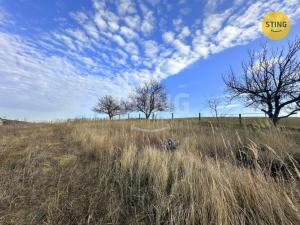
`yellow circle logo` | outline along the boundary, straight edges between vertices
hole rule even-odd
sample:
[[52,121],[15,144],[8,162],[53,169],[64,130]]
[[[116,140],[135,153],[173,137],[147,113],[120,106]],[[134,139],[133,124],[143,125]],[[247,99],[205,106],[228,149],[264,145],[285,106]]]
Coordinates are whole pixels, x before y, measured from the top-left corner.
[[289,33],[290,29],[290,21],[288,16],[281,12],[277,11],[274,11],[269,13],[263,18],[262,25],[262,30],[265,36],[273,40],[279,40],[284,38]]

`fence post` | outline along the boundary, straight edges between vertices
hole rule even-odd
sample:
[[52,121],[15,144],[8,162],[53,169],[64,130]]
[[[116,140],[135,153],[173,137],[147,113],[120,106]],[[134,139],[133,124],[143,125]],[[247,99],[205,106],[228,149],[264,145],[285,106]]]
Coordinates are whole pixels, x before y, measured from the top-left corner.
[[120,119],[120,113],[119,115],[119,121]]
[[198,118],[200,122],[201,119],[201,113],[199,113]]
[[141,119],[140,113],[139,115],[139,119]]
[[128,119],[130,119],[130,114],[128,112]]
[[240,113],[239,116],[239,124],[242,125],[242,117]]
[[153,112],[152,116],[152,120],[154,120],[154,116],[155,116]]
[[172,113],[172,121],[174,118],[174,113]]

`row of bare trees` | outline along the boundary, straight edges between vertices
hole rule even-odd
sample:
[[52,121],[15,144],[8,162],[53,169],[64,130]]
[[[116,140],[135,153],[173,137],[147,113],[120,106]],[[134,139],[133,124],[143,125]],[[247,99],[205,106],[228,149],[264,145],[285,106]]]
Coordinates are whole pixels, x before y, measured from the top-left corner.
[[119,101],[115,98],[107,95],[99,99],[98,103],[93,109],[94,112],[100,113],[104,113],[108,115],[110,120],[117,115],[126,114],[124,113],[135,111],[142,112],[148,120],[152,113],[161,111],[165,111],[172,108],[171,107],[167,100],[167,94],[165,86],[161,83],[155,80],[151,80],[148,82],[146,82],[140,86],[137,86],[132,94],[130,95],[129,100],[125,101]]
[[[224,83],[227,88],[227,92],[232,99],[237,98],[243,100],[247,107],[254,107],[259,109],[267,115],[276,127],[279,120],[295,114],[300,111],[300,62],[298,58],[300,50],[300,39],[298,38],[288,44],[288,48],[273,49],[269,50],[267,46],[263,45],[261,50],[249,52],[249,57],[248,61],[242,63],[242,74],[236,74],[231,68],[227,75],[223,76]],[[148,119],[152,113],[159,111],[164,111],[171,108],[167,101],[167,95],[165,87],[157,81],[152,80],[136,88],[134,92],[130,97],[128,102],[123,101],[119,102],[111,96],[105,96],[99,99],[98,105],[93,109],[96,112],[109,114],[108,115],[111,120],[115,115],[119,115],[131,111],[138,111],[144,113],[146,119]],[[218,102],[215,100],[209,100],[209,106],[218,118]]]

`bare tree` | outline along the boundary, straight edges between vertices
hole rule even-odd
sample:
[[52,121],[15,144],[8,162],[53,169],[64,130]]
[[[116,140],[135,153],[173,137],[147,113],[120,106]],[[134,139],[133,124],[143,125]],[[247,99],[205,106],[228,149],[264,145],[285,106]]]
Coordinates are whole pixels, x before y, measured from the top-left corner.
[[224,77],[224,79],[227,89],[233,98],[237,97],[241,97],[246,101],[246,105],[258,108],[270,118],[275,126],[276,126],[279,120],[290,116],[300,111],[300,62],[298,58],[300,47],[300,39],[296,38],[293,42],[289,42],[287,50],[283,48],[270,51],[265,44],[260,52],[249,52],[249,60],[242,63],[243,72],[241,76],[237,76],[231,69],[228,75]]
[[208,106],[210,109],[214,114],[218,122],[219,122],[219,113],[218,115],[219,110],[218,112],[221,103],[220,99],[216,97],[212,97],[214,98],[210,98],[208,101]]
[[93,111],[99,113],[104,113],[108,115],[110,120],[115,116],[126,112],[127,110],[126,104],[124,101],[120,103],[120,102],[111,96],[107,95],[99,99],[97,104],[93,109]]
[[164,85],[155,80],[152,80],[148,82],[145,82],[142,86],[136,87],[134,94],[131,97],[133,110],[140,111],[145,114],[146,120],[147,118],[148,120],[152,113],[160,111],[165,111],[171,108],[167,101],[167,93]]

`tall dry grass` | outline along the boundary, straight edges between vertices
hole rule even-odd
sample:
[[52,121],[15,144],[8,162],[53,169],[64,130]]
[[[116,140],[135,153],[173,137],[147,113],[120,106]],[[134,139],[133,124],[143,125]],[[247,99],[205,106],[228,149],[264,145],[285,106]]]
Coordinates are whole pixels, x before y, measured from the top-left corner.
[[[0,133],[0,224],[113,224],[300,224],[299,207],[300,202],[299,187],[299,158],[300,150],[298,140],[300,133],[272,128],[243,128],[220,126],[202,126],[195,122],[187,121],[159,121],[155,122],[141,121],[80,121],[58,124],[22,125],[16,132],[2,126]],[[170,137],[180,142],[175,152],[166,151],[162,145],[163,141]],[[143,132],[131,129],[131,125],[144,128],[157,128],[170,125],[170,130],[158,132]]]

